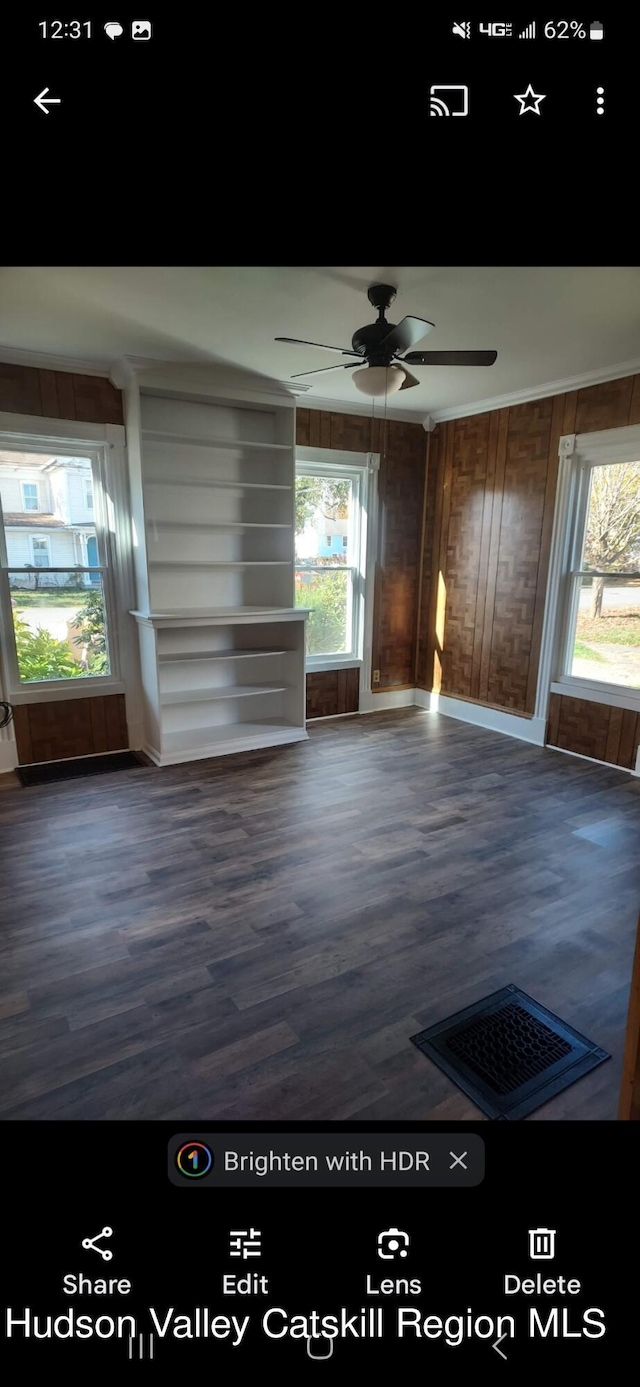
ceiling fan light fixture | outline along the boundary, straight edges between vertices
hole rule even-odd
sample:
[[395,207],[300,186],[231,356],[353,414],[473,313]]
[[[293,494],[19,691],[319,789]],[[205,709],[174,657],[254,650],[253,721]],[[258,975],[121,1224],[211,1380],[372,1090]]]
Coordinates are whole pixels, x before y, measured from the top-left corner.
[[371,397],[384,397],[400,391],[408,374],[399,366],[392,365],[388,367],[380,366],[370,366],[359,369],[354,372],[352,379],[357,389],[362,393]]

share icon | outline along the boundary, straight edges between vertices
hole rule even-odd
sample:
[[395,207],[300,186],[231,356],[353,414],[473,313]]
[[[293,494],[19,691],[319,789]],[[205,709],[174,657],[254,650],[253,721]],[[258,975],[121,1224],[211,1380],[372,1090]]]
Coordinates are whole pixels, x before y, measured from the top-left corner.
[[84,1238],[81,1245],[83,1249],[96,1251],[105,1261],[111,1261],[113,1254],[110,1249],[100,1247],[96,1245],[101,1238],[110,1238],[113,1233],[112,1227],[104,1227],[99,1234],[95,1235],[93,1239],[89,1238]]

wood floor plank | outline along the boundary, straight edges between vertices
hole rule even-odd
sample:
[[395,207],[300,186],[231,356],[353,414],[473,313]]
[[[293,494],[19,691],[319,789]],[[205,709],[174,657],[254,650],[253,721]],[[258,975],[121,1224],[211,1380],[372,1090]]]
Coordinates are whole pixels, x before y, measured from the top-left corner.
[[312,725],[308,744],[165,768],[142,767],[112,775],[22,790],[0,796],[3,869],[0,887],[0,1119],[62,1119],[463,1120],[481,1116],[469,1099],[410,1043],[410,1035],[513,981],[613,1053],[614,1059],[533,1115],[535,1120],[614,1120],[640,887],[640,781],[624,770],[569,756],[436,715],[408,709]]

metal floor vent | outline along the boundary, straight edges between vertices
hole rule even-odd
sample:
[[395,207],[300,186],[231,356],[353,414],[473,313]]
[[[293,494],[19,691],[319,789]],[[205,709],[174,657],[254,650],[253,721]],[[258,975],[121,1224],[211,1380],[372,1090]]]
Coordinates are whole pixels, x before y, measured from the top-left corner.
[[574,1029],[514,985],[510,985],[410,1038],[414,1044],[431,1059],[493,1120],[516,1120],[525,1117],[609,1057],[608,1053]]

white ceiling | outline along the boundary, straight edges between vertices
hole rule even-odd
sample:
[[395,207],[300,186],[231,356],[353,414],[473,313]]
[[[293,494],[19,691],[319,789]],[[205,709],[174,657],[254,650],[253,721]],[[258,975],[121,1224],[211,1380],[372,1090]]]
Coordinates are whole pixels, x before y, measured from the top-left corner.
[[[422,384],[393,396],[393,409],[424,415],[611,368],[640,358],[640,270],[636,267],[443,267],[373,267],[87,267],[5,268],[0,274],[0,353],[21,350],[85,359],[88,364],[108,364],[124,354],[161,360],[226,362],[276,380],[287,381],[292,373],[332,365],[332,357],[313,348],[274,343],[275,335],[287,335],[349,348],[354,330],[376,318],[366,297],[367,286],[378,281],[395,284],[399,294],[387,317],[395,323],[407,313],[430,319],[437,325],[424,344],[425,349],[498,349],[498,362],[491,368],[414,368]],[[370,401],[356,391],[346,370],[306,378],[312,389],[302,397],[307,401],[324,398],[370,408]]]

